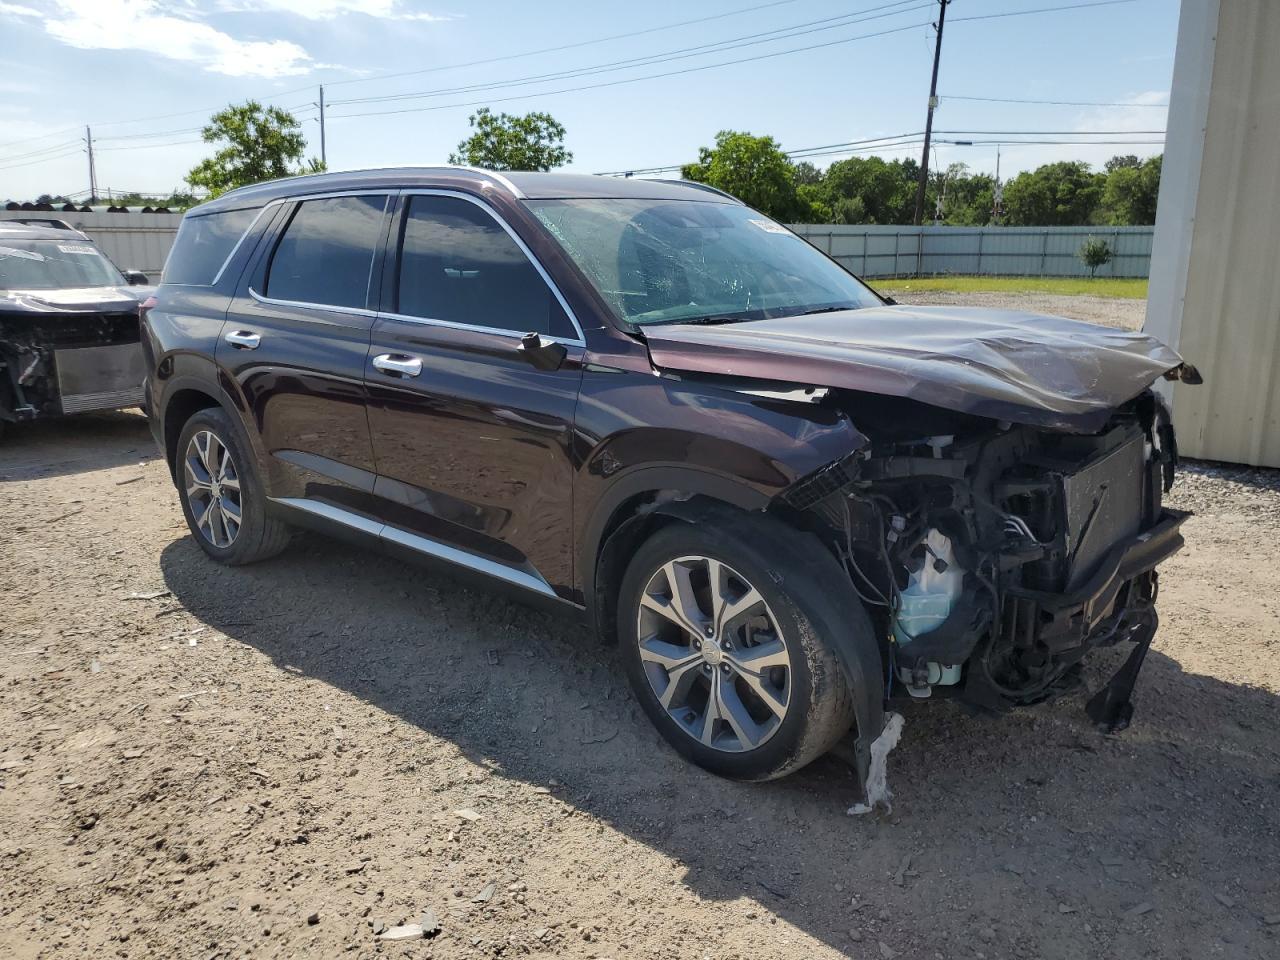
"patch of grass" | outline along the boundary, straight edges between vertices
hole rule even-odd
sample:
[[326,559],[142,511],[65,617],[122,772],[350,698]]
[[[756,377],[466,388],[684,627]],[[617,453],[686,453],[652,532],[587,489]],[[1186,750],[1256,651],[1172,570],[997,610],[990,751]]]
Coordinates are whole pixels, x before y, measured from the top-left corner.
[[867,281],[879,292],[896,297],[900,294],[906,297],[914,291],[940,291],[962,293],[988,292],[1005,293],[1042,293],[1062,295],[1085,295],[1129,299],[1146,299],[1148,294],[1148,281],[1144,279],[1110,278],[998,277],[976,276],[947,276],[919,279],[888,279]]

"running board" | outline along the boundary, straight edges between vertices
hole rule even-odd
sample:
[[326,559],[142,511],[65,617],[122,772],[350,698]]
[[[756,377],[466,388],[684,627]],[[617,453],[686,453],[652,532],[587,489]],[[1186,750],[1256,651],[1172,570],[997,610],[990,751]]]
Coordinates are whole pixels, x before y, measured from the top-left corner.
[[301,511],[376,537],[383,541],[410,549],[416,552],[505,582],[542,595],[558,599],[557,594],[541,576],[478,556],[429,538],[394,527],[330,504],[305,498],[271,498],[271,502]]

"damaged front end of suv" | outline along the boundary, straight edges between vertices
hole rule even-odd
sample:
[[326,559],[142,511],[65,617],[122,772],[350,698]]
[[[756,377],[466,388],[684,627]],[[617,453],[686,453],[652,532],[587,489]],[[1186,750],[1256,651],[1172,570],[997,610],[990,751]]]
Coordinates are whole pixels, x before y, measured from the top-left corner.
[[792,394],[799,401],[822,404],[847,417],[861,439],[847,455],[796,481],[777,498],[773,509],[819,536],[841,563],[880,636],[886,700],[951,696],[991,712],[1031,704],[1079,687],[1082,659],[1093,649],[1126,641],[1136,644],[1125,666],[1088,703],[1090,717],[1109,731],[1126,727],[1132,713],[1130,693],[1156,628],[1157,565],[1181,548],[1184,514],[1161,502],[1173,483],[1178,453],[1168,409],[1151,385],[1161,377],[1198,383],[1198,374],[1167,347],[1145,336],[1061,319],[986,311],[886,307],[702,330],[659,331],[650,344],[658,361],[711,374],[706,345],[714,345],[722,376],[779,378],[812,386]]
[[144,303],[154,288],[145,285],[147,277],[135,271],[123,276],[87,236],[60,221],[34,222],[0,221],[0,433],[6,423],[141,405],[143,398],[144,361],[140,344],[139,322]]

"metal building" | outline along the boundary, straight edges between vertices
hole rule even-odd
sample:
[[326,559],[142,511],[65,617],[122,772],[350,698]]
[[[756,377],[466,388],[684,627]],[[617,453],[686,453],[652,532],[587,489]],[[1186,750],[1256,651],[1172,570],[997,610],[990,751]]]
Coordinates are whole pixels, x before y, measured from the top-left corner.
[[1280,0],[1183,0],[1152,264],[1146,330],[1176,348],[1205,375],[1203,386],[1176,385],[1169,390],[1181,449],[1187,456],[1280,468],[1280,54]]

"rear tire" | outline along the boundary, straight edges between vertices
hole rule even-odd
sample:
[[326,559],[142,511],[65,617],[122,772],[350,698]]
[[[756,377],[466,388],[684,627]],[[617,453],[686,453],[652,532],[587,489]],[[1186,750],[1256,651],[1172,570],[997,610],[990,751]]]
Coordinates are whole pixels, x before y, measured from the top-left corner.
[[266,513],[266,497],[252,453],[230,416],[219,406],[196,411],[183,427],[177,445],[175,470],[182,509],[193,536],[205,553],[218,562],[230,565],[242,565],[266,559],[281,552],[288,544],[290,532],[286,524]]
[[[830,749],[854,725],[854,696],[825,631],[835,626],[815,592],[810,562],[803,560],[805,549],[815,547],[790,528],[770,519],[728,514],[725,522],[669,523],[639,547],[622,580],[618,606],[618,631],[626,674],[641,705],[666,740],[687,759],[720,776],[747,781],[772,780],[799,769]],[[855,633],[864,625],[870,640],[870,627],[864,619],[842,627]]]

